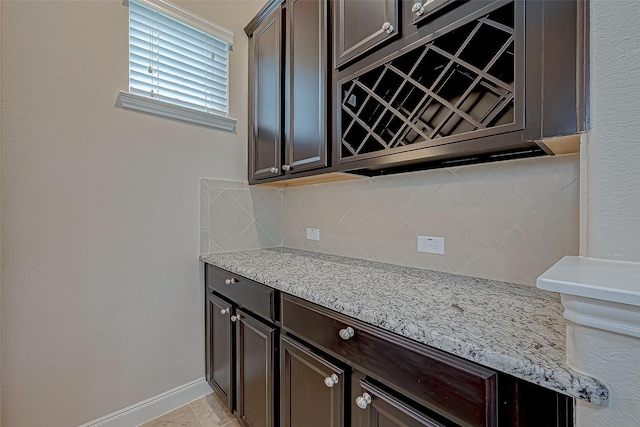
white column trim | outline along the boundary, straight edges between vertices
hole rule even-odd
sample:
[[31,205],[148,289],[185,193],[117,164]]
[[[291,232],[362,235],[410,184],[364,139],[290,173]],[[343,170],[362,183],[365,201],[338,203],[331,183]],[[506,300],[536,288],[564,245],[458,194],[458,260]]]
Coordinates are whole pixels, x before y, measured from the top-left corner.
[[565,310],[564,318],[577,324],[630,336],[640,338],[640,263],[613,261],[571,256],[562,259],[537,279],[537,287],[547,290],[560,293]]

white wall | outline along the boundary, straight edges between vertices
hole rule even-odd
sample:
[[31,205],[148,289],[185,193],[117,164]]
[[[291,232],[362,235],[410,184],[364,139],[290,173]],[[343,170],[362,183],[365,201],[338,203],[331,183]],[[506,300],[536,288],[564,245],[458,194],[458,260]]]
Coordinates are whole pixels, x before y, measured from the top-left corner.
[[235,31],[235,44],[231,59],[231,115],[238,119],[237,136],[115,108],[117,91],[127,89],[128,11],[119,0],[107,1],[3,1],[2,117],[3,121],[2,232],[2,313],[3,319],[2,390],[4,426],[70,426],[84,423],[204,376],[202,284],[199,275],[199,178],[204,177],[242,180],[246,177],[247,43],[242,29],[264,2],[210,1],[179,3],[185,7]]
[[637,24],[640,17],[640,2],[633,0],[603,1],[591,1],[591,52],[592,130],[588,144],[586,161],[587,221],[586,251],[585,256],[606,259],[640,262],[640,151],[638,140],[640,133],[640,84],[638,78],[640,71],[640,42],[640,29]]
[[[580,193],[584,196],[581,220],[586,231],[581,237],[582,256],[602,259],[640,262],[640,162],[640,151],[637,140],[640,130],[640,83],[638,79],[640,47],[639,38],[640,3],[635,0],[601,1],[591,1],[591,68],[592,124],[582,162],[583,177]],[[637,368],[640,339],[633,337],[567,322],[567,359],[574,368],[603,380],[610,390],[610,403],[605,407],[593,405],[578,401],[576,412],[577,422],[580,427],[602,427],[636,425],[640,412],[637,404],[640,394],[640,375]],[[611,315],[607,308],[612,303],[600,302],[603,306],[595,317]],[[617,315],[611,322],[623,321],[632,323],[633,315]],[[614,277],[609,285],[613,288],[618,287]],[[630,312],[638,308],[630,305],[624,308]],[[630,267],[623,264],[619,266],[623,272]]]

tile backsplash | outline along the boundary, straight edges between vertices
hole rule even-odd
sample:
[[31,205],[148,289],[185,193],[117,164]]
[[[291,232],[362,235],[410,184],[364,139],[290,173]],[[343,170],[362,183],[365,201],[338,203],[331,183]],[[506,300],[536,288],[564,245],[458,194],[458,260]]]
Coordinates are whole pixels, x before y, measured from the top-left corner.
[[215,253],[280,246],[282,241],[282,191],[277,189],[256,187],[249,187],[246,182],[236,181],[205,179],[201,179],[200,248],[200,253]]
[[[202,180],[201,252],[218,252],[263,247],[283,246],[466,275],[531,285],[539,275],[565,255],[577,255],[579,246],[579,155],[570,155],[522,160],[426,171],[278,190],[268,188],[248,187],[245,182]],[[445,255],[417,253],[417,235],[445,237]],[[306,239],[306,228],[320,228],[320,241],[311,241]]]

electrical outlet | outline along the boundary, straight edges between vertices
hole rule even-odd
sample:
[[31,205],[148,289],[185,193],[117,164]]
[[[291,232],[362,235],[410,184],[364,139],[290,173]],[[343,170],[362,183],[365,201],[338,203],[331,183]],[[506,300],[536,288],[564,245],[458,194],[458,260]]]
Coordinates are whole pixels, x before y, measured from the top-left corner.
[[310,240],[319,241],[320,239],[320,231],[319,229],[311,228],[307,228],[307,239]]
[[417,247],[417,252],[445,255],[444,237],[440,237],[418,236]]

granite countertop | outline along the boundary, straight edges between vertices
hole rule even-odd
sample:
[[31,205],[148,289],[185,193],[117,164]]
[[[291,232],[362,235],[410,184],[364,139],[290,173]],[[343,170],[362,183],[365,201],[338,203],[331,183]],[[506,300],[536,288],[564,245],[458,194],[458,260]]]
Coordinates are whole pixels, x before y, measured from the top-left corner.
[[532,287],[477,278],[285,248],[272,248],[216,254],[201,255],[200,259],[205,262],[416,341],[567,395],[596,404],[604,404],[608,399],[608,388],[598,380],[571,370],[565,362],[565,324],[562,305],[558,295]]

